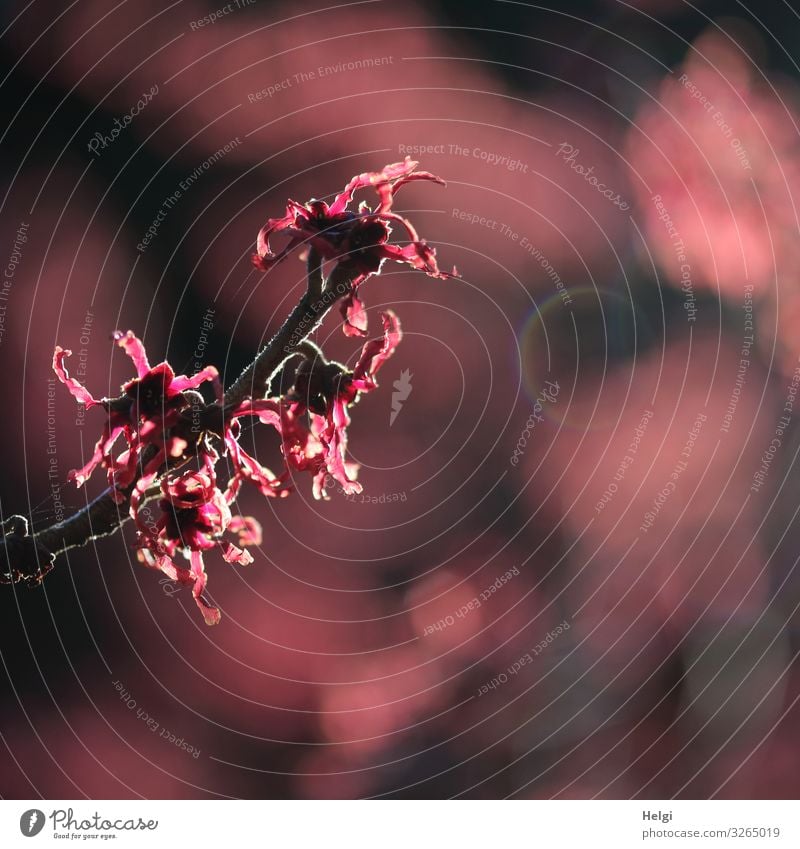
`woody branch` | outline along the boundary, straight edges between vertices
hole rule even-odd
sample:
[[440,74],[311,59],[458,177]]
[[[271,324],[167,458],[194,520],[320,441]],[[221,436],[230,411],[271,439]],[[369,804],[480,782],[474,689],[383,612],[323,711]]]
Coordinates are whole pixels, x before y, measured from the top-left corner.
[[[110,486],[84,507],[65,519],[32,534],[26,517],[19,515],[12,515],[0,525],[3,534],[0,540],[0,581],[13,583],[20,581],[36,586],[51,569],[56,556],[69,549],[83,546],[94,539],[112,534],[128,520],[130,497],[136,481],[121,491]],[[347,272],[336,266],[327,281],[323,279],[321,258],[313,246],[309,251],[307,270],[307,289],[282,326],[251,363],[225,392],[222,403],[210,403],[201,412],[202,425],[214,433],[224,420],[225,412],[235,407],[248,397],[257,398],[263,397],[273,376],[289,358],[298,353],[306,339],[322,320],[334,304],[350,290],[351,282]],[[152,445],[142,457],[141,468],[156,455]],[[170,464],[173,469],[187,461],[187,457]],[[151,498],[158,491],[156,486],[148,493]]]

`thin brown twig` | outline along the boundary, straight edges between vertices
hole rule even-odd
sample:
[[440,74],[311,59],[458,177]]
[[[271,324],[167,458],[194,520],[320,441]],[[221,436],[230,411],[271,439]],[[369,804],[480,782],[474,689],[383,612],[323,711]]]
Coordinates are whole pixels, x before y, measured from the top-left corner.
[[[27,520],[15,514],[2,523],[3,535],[0,541],[0,580],[7,582],[25,581],[31,585],[38,584],[51,569],[55,556],[69,549],[85,545],[92,540],[115,532],[129,519],[129,501],[135,482],[122,492],[110,486],[83,508],[67,518],[35,533],[30,533]],[[321,260],[317,252],[311,248],[308,255],[307,290],[273,338],[225,392],[221,410],[219,404],[209,404],[202,419],[214,433],[218,424],[224,420],[224,411],[232,409],[249,397],[263,397],[273,376],[289,357],[295,355],[307,337],[319,324],[334,304],[349,291],[351,284],[349,274],[338,265],[327,280],[323,281]],[[151,445],[143,454],[141,462],[142,467],[156,455]],[[182,459],[173,468],[187,461]]]

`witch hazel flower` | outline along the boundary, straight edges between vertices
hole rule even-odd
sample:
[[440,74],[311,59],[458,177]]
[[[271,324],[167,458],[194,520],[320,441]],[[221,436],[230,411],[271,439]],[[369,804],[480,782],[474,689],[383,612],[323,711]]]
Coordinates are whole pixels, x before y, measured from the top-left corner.
[[254,485],[264,497],[286,497],[290,491],[287,472],[278,476],[242,448],[240,441],[242,431],[239,419],[248,416],[257,417],[265,424],[272,425],[280,432],[280,403],[273,399],[255,400],[248,398],[226,414],[223,430],[223,440],[234,471],[224,495],[229,504],[236,498],[243,482],[247,481]]
[[289,476],[292,472],[311,473],[314,499],[329,499],[325,483],[330,479],[336,480],[346,494],[360,493],[363,489],[357,481],[358,464],[347,459],[347,428],[350,423],[348,407],[357,402],[360,396],[377,388],[376,374],[385,361],[391,357],[402,338],[401,323],[393,311],[388,310],[381,315],[384,328],[384,337],[364,343],[361,355],[352,372],[340,363],[327,361],[321,351],[314,346],[312,355],[306,355],[295,371],[294,385],[283,399],[246,400],[231,413],[232,418],[255,416],[263,423],[273,426],[280,435],[282,452],[287,469],[281,476],[275,476],[267,470],[262,470],[258,463],[240,448],[233,428],[225,434],[235,471],[232,486],[234,494],[238,489],[238,481],[244,479],[253,480],[264,495],[286,495],[290,486]]
[[[227,530],[238,532],[240,545],[258,545],[261,541],[261,527],[253,517],[232,517],[227,500],[217,485],[212,456],[206,455],[203,469],[164,479],[161,484],[161,497],[158,503],[160,516],[153,527],[143,522],[140,514],[141,490],[137,489],[131,501],[131,514],[138,527],[137,545],[141,561],[152,568],[158,569],[175,581],[192,587],[192,594],[207,624],[219,624],[220,610],[210,604],[204,594],[207,582],[203,553],[217,548],[226,562],[249,566],[253,561],[252,555],[223,537]],[[188,567],[177,564],[175,558],[178,552],[184,553],[190,563]]]
[[294,387],[287,395],[292,416],[297,417],[307,412],[311,421],[310,433],[320,447],[317,457],[320,465],[315,470],[315,497],[325,498],[324,480],[329,475],[340,484],[345,494],[361,493],[362,488],[355,478],[358,466],[347,461],[347,428],[350,424],[349,407],[358,401],[360,396],[377,388],[375,376],[385,361],[391,357],[402,338],[400,321],[392,310],[381,313],[384,332],[383,338],[369,341],[364,344],[360,358],[351,372],[339,363],[326,361],[322,355],[305,359],[296,371]]
[[[124,384],[120,397],[97,399],[77,380],[68,374],[64,361],[73,353],[57,345],[54,352],[53,365],[54,372],[76,400],[88,409],[97,406],[103,407],[107,414],[105,426],[89,461],[81,468],[70,472],[68,478],[80,487],[87,481],[96,467],[103,464],[108,470],[109,483],[120,491],[133,483],[145,448],[152,444],[158,450],[145,464],[141,474],[146,476],[157,472],[167,458],[181,456],[188,445],[188,438],[178,433],[167,433],[179,423],[181,413],[190,406],[191,398],[187,393],[208,381],[218,381],[217,368],[209,366],[191,377],[176,375],[168,363],[163,362],[151,368],[142,342],[130,331],[124,334],[117,331],[112,338],[132,360],[138,376]],[[116,458],[112,457],[112,448],[121,434],[125,439],[128,449]]]
[[[283,218],[270,219],[258,234],[257,251],[251,259],[258,270],[267,271],[299,246],[314,248],[324,260],[335,260],[340,270],[352,282],[340,308],[344,319],[343,330],[347,336],[367,336],[367,318],[358,290],[367,278],[380,272],[383,262],[387,259],[406,264],[435,278],[445,279],[459,275],[456,269],[451,272],[441,271],[437,264],[435,249],[422,240],[408,219],[392,211],[395,194],[402,186],[414,181],[427,181],[445,185],[442,179],[428,172],[416,170],[419,163],[407,157],[404,161],[388,165],[380,172],[366,172],[353,177],[331,204],[314,199],[302,204],[290,199]],[[348,209],[356,190],[372,187],[378,193],[378,204],[372,209],[363,201],[356,211]],[[393,223],[405,231],[410,241],[404,246],[389,243]],[[284,233],[290,237],[287,245],[277,252],[273,251],[270,242],[272,235]]]
[[[301,244],[308,252],[308,285],[306,294],[271,341],[224,392],[216,367],[208,366],[191,376],[177,375],[167,361],[151,367],[143,344],[131,331],[114,333],[113,340],[132,361],[137,375],[122,385],[119,397],[98,399],[66,370],[71,351],[55,347],[53,371],[77,401],[89,409],[100,406],[106,415],[101,434],[86,465],[69,473],[69,480],[82,487],[99,465],[106,469],[109,489],[77,514],[33,535],[20,515],[3,524],[0,542],[8,560],[0,582],[41,582],[57,553],[117,529],[122,523],[120,505],[126,504],[137,531],[135,545],[140,562],[191,588],[194,600],[208,625],[220,622],[220,611],[208,600],[204,554],[216,550],[227,563],[247,565],[254,561],[246,547],[261,545],[262,531],[256,519],[231,513],[243,484],[253,485],[264,497],[280,498],[290,494],[295,473],[311,474],[314,498],[327,500],[326,484],[335,480],[346,495],[361,492],[357,464],[347,457],[351,407],[365,394],[377,389],[377,374],[403,338],[399,319],[390,309],[382,313],[383,337],[365,342],[354,368],[329,360],[307,337],[318,326],[336,299],[343,297],[344,332],[350,336],[366,336],[366,319],[358,288],[390,258],[441,279],[458,275],[439,271],[435,254],[406,219],[391,210],[398,188],[412,181],[444,182],[407,159],[376,172],[366,172],[353,178],[331,204],[315,200],[302,205],[290,200],[285,217],[270,220],[259,235],[255,265],[265,271]],[[242,445],[243,420],[265,425],[279,435],[284,466],[276,475]],[[278,397],[266,397],[272,378],[294,361],[294,377],[290,391]],[[355,212],[348,208],[355,191],[371,186],[379,197],[373,209],[362,202]],[[290,241],[278,254],[271,251],[270,236],[285,231]],[[389,243],[393,225],[399,225],[410,240],[403,246]],[[158,519],[145,521],[144,503],[157,498]],[[224,455],[228,466],[227,484],[218,483],[217,466]],[[336,263],[325,281],[322,266],[327,260]],[[206,403],[199,389],[213,389],[214,400]]]
[[[275,476],[242,450],[238,443],[239,428],[235,422],[226,433],[226,441],[235,440],[228,452],[235,470],[226,493],[236,494],[242,480],[254,482],[263,494],[282,497],[290,493],[292,472],[312,473],[314,498],[327,498],[324,486],[327,473],[325,458],[325,447],[320,438],[320,433],[323,429],[323,418],[311,416],[311,422],[307,421],[306,408],[301,405],[290,403],[283,399],[269,399],[257,400],[247,399],[233,411],[232,416],[238,419],[245,416],[257,417],[262,423],[272,426],[281,437],[281,448],[286,468],[282,475]],[[357,464],[347,463],[350,473],[354,475],[357,471]]]
[[[139,560],[181,583],[194,585],[193,595],[208,624],[219,622],[219,611],[206,601],[203,594],[206,583],[202,552],[217,547],[226,561],[245,565],[253,561],[251,555],[221,536],[227,530],[238,533],[240,545],[260,544],[261,530],[255,518],[231,516],[229,504],[234,500],[240,478],[254,480],[265,495],[279,489],[279,479],[238,447],[238,422],[233,418],[225,424],[225,443],[234,458],[236,472],[224,494],[217,486],[214,466],[220,457],[205,438],[192,433],[184,415],[202,383],[211,382],[220,401],[221,395],[217,369],[210,365],[191,377],[176,375],[167,361],[151,368],[141,341],[131,332],[114,334],[114,340],[133,361],[138,376],[123,385],[120,397],[96,399],[82,384],[68,374],[64,361],[72,352],[56,346],[52,368],[76,399],[88,408],[100,406],[107,411],[107,421],[90,460],[82,469],[70,471],[69,480],[82,487],[99,464],[105,466],[117,501],[124,501],[124,491],[130,487],[130,514],[138,528]],[[185,458],[190,439],[195,439],[195,452],[202,465],[202,471],[190,471],[176,477],[168,473],[161,482],[160,517],[153,530],[141,521],[140,510],[145,497],[168,461]],[[189,568],[178,566],[173,558],[181,550],[190,560]],[[122,434],[127,448],[114,457],[114,445]]]

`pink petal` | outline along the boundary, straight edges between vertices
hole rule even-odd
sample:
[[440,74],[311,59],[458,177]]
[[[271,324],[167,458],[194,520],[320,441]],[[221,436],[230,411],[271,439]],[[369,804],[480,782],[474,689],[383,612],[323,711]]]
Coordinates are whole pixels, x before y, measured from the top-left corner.
[[381,253],[385,258],[410,265],[415,269],[423,271],[432,277],[440,279],[450,279],[459,276],[454,266],[453,272],[444,272],[439,269],[436,261],[435,250],[428,245],[425,240],[412,242],[401,249],[398,245],[386,244],[380,246]]
[[347,405],[341,399],[335,398],[332,407],[332,419],[334,431],[342,435],[344,443],[346,439],[344,432],[345,428],[350,425],[350,418],[347,409]]
[[228,541],[221,541],[217,544],[220,548],[223,558],[226,562],[233,563],[244,566],[252,564],[254,560],[250,552],[239,548]]
[[196,508],[213,504],[217,493],[215,473],[210,459],[205,455],[203,461],[205,470],[189,471],[175,477],[165,477],[161,484],[162,492],[171,504],[179,508]]
[[96,443],[93,455],[87,463],[81,468],[72,470],[68,474],[68,482],[74,482],[79,489],[90,477],[95,468],[101,463],[104,457],[103,447],[105,440],[102,438]]
[[233,516],[227,528],[230,532],[238,534],[238,539],[239,545],[243,547],[250,546],[259,546],[262,542],[262,529],[260,523],[254,518],[250,516]]
[[347,433],[346,429],[350,422],[346,404],[337,397],[333,402],[330,420],[321,436],[325,451],[325,461],[327,469],[331,476],[340,483],[345,494],[356,494],[362,492],[362,487],[349,474],[352,466],[346,462]]
[[55,347],[52,366],[54,371],[59,379],[68,389],[74,398],[80,403],[85,405],[87,409],[102,403],[94,398],[84,386],[77,380],[69,376],[64,365],[65,358],[72,355],[72,351],[63,349],[59,346]]
[[283,484],[283,478],[277,476],[242,449],[230,431],[226,436],[226,443],[229,449],[233,465],[236,471],[234,477],[229,483],[228,490],[225,495],[225,500],[230,504],[239,488],[238,478],[243,478],[255,484],[263,496],[271,497],[282,497],[289,494]]
[[361,391],[368,391],[377,385],[369,379],[376,374],[385,361],[389,359],[402,339],[402,332],[399,320],[394,311],[388,310],[380,314],[385,332],[383,339],[371,340],[364,344],[361,355],[353,371],[353,380],[356,387]]
[[327,468],[330,475],[341,485],[342,489],[345,494],[357,494],[362,492],[362,485],[349,477],[347,466],[335,442],[332,445],[332,449],[328,457]]
[[[142,471],[143,474],[148,476],[157,472],[166,460],[166,453],[162,446],[156,455],[144,467]],[[138,446],[140,450],[142,446]]]
[[317,500],[331,500],[325,488],[325,483],[328,477],[327,469],[323,467],[314,476],[312,489],[313,493],[313,497]]
[[196,595],[195,589],[193,591],[193,595],[198,606],[204,618],[205,623],[210,626],[219,624],[221,618],[221,614],[218,608],[211,606],[206,600],[200,596]]
[[205,571],[201,552],[193,551],[191,554],[191,572],[194,578],[193,596],[202,614],[207,625],[214,625],[218,624],[221,618],[220,611],[211,605],[204,599],[202,595],[205,589],[207,578]]
[[[163,555],[158,555],[155,559],[156,566],[160,571],[171,579],[179,583],[186,585],[194,584],[195,580],[192,571],[183,567],[177,566],[169,556]],[[145,548],[144,552],[149,553]]]
[[[322,471],[325,478],[324,453],[325,449],[318,435],[324,429],[325,421],[323,417],[312,415],[312,420],[318,420],[319,424],[314,426],[316,430],[312,432],[301,419],[297,411],[305,409],[299,404],[281,406],[281,416],[282,452],[287,466],[286,479],[290,473],[288,469],[302,472],[309,471],[316,476]],[[317,486],[315,478],[315,497],[320,497],[316,492]]]
[[108,456],[111,448],[118,436],[124,429],[121,425],[110,429],[107,427],[101,437],[96,444],[92,457],[82,468],[70,471],[67,478],[70,482],[74,481],[77,487],[81,487],[89,478],[96,467],[105,459],[110,459]]
[[390,185],[379,187],[380,203],[376,211],[379,213],[387,213],[391,210],[394,198],[399,189],[407,183],[414,181],[421,180],[430,181],[446,187],[445,181],[439,177],[429,172],[414,172],[406,175],[398,179]]
[[131,517],[135,523],[137,528],[144,537],[148,539],[154,539],[155,535],[154,530],[140,520],[139,513],[140,507],[147,490],[154,483],[157,474],[154,472],[140,478],[131,494],[129,512]]
[[124,334],[119,331],[115,331],[113,337],[118,344],[132,360],[137,371],[137,376],[141,378],[150,371],[150,367],[144,347],[141,341],[129,330]]
[[109,463],[109,483],[120,489],[125,489],[136,480],[139,472],[138,467],[142,444],[135,433],[128,428],[123,429],[129,448],[118,456],[115,460]]
[[218,381],[219,377],[219,373],[215,366],[208,366],[190,377],[180,375],[174,378],[170,384],[169,389],[179,392],[189,389],[196,389],[203,383],[207,381]]
[[241,488],[243,477],[241,474],[235,473],[229,480],[226,488],[224,492],[224,498],[228,504],[232,504],[236,499]]
[[406,232],[411,242],[419,242],[420,238],[412,223],[405,217],[393,212],[376,212],[373,217],[386,221],[394,222],[400,225]]
[[296,246],[298,239],[294,238],[283,250],[276,254],[272,251],[269,241],[271,235],[280,231],[295,227],[295,223],[298,217],[307,219],[310,215],[306,208],[291,199],[288,203],[285,216],[278,219],[269,219],[266,225],[261,228],[257,237],[257,251],[252,257],[252,261],[257,269],[264,271],[281,260]]
[[361,301],[357,296],[355,290],[346,296],[341,305],[340,310],[344,319],[343,328],[344,334],[351,337],[356,336],[362,337],[366,335],[368,324],[367,314]]
[[330,206],[329,215],[339,214],[345,211],[356,190],[371,186],[378,187],[379,195],[384,185],[389,185],[392,181],[409,174],[416,168],[419,163],[407,157],[404,161],[385,166],[380,172],[365,172],[352,178]]
[[280,433],[281,427],[280,403],[272,399],[246,399],[235,408],[231,412],[227,414],[230,419],[235,419],[247,415],[258,416],[262,423],[274,426]]

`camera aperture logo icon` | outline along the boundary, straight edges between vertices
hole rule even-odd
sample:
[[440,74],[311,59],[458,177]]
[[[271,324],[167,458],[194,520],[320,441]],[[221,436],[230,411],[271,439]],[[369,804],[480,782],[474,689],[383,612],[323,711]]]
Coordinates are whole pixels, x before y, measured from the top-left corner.
[[20,818],[20,829],[22,834],[28,837],[32,837],[38,835],[44,827],[45,821],[45,815],[40,809],[30,809],[22,814]]

